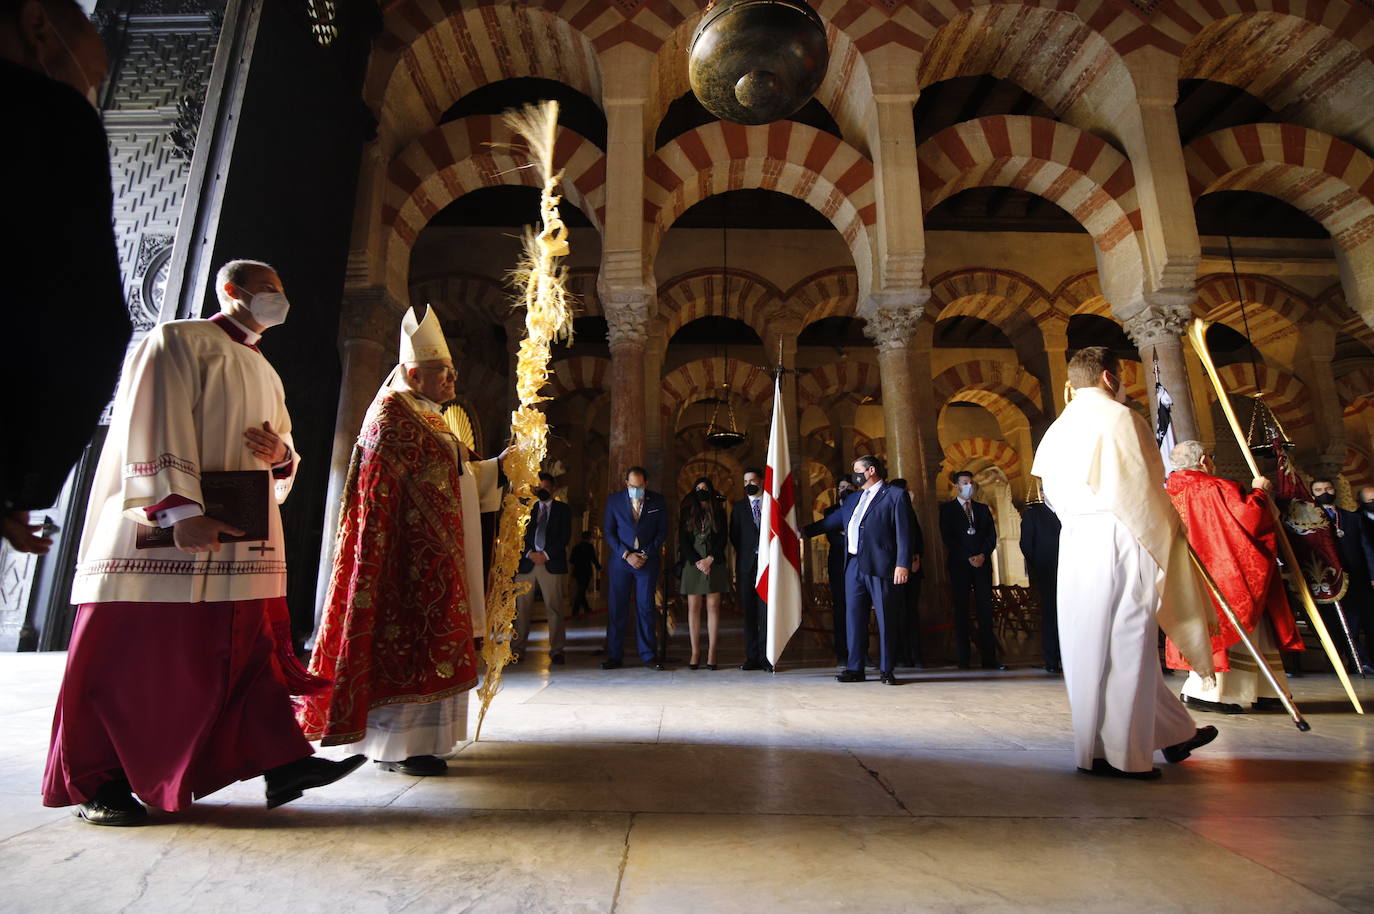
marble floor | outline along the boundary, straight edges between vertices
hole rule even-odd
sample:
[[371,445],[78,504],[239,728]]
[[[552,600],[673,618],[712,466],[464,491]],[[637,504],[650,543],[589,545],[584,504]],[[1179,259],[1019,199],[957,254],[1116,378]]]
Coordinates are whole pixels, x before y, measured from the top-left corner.
[[[1304,735],[1283,715],[1206,716],[1222,730],[1217,742],[1151,783],[1103,781],[1074,773],[1063,683],[1033,668],[991,673],[938,669],[912,672],[900,687],[836,683],[822,662],[771,675],[734,668],[599,671],[599,619],[573,628],[567,666],[552,667],[538,643],[529,662],[511,669],[478,741],[462,745],[444,778],[416,779],[365,767],[349,778],[275,811],[263,809],[261,779],[222,790],[181,815],[155,813],[144,829],[97,829],[37,799],[52,707],[64,655],[0,655],[0,912],[481,912],[962,911],[1374,912],[1374,718],[1353,715],[1332,677],[1311,675],[1291,681],[1313,728]],[[734,631],[720,658],[740,660]],[[1373,682],[1356,684],[1374,707]]]

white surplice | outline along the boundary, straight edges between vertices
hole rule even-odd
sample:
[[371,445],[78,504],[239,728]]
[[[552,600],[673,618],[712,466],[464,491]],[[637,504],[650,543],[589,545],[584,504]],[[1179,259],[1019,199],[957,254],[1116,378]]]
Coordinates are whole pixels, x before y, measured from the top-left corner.
[[1081,389],[1043,437],[1031,472],[1042,479],[1044,495],[1062,521],[1058,586],[1059,622],[1064,672],[1074,727],[1077,767],[1090,768],[1097,757],[1124,771],[1149,771],[1154,750],[1181,742],[1193,736],[1196,726],[1164,682],[1158,654],[1158,630],[1162,625],[1192,664],[1206,675],[1213,671],[1208,623],[1213,613],[1189,563],[1183,527],[1163,487],[1163,465],[1150,430],[1138,415],[1096,388]]
[[[433,755],[440,756],[450,753],[456,744],[466,739],[469,708],[468,692],[463,692],[434,702],[385,705],[368,711],[366,736],[345,747],[379,761],[400,761],[413,756]],[[474,637],[486,637],[485,584],[480,514],[500,508],[499,463],[495,458],[481,461],[465,460],[460,481],[465,568]],[[394,373],[386,385],[405,392],[418,411],[440,414],[442,409],[437,403],[411,391],[402,373]],[[459,444],[454,437],[454,460],[458,459]]]
[[279,506],[290,491],[295,472],[272,481],[274,496],[267,505],[269,539],[265,542],[225,543],[216,553],[189,554],[172,547],[137,550],[134,537],[140,525],[153,525],[144,510],[176,495],[203,505],[199,475],[204,471],[272,470],[246,447],[245,431],[269,421],[296,458],[281,379],[260,352],[233,339],[222,326],[208,319],[166,322],[154,328],[126,359],[107,437],[91,489],[71,599],[76,604],[103,602],[217,602],[281,597],[286,593],[286,563]]

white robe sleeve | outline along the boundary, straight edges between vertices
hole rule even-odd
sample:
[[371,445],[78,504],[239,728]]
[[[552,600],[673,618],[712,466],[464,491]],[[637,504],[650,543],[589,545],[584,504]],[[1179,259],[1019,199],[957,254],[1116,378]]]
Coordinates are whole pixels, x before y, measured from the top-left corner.
[[199,360],[183,338],[153,330],[133,352],[126,364],[111,428],[124,431],[121,474],[121,510],[127,518],[143,524],[152,524],[144,509],[175,495],[203,505],[200,482],[201,457],[194,412],[201,398],[202,382]]
[[500,510],[502,494],[499,485],[500,468],[498,459],[492,458],[480,461],[470,461],[465,464],[465,472],[470,473],[476,482],[479,501],[479,511],[484,514]]

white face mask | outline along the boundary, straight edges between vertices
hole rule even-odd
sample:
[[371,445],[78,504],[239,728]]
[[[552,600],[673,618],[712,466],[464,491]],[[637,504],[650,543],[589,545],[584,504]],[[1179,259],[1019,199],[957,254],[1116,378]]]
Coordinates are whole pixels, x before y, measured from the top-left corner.
[[1114,393],[1114,399],[1119,403],[1125,404],[1127,400],[1127,394],[1124,387],[1124,381],[1118,377],[1116,379],[1116,389]]
[[291,306],[283,292],[266,292],[253,295],[246,306],[255,321],[265,329],[282,324],[285,320]]
[[645,492],[644,487],[629,486],[627,489],[630,498],[636,500],[643,499]]
[[959,484],[959,489],[960,497],[966,500],[972,500],[974,486],[970,483]]

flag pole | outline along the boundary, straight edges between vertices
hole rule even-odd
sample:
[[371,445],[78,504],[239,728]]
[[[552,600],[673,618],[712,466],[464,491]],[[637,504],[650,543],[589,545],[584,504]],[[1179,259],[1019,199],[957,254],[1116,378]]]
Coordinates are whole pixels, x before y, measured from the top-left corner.
[[[1365,713],[1329,632],[1313,599],[1274,498],[1266,498],[1277,533],[1277,539],[1283,560],[1297,577],[1299,596],[1310,621],[1350,701],[1359,714]],[[1210,323],[1201,318],[1195,318],[1188,330],[1188,338],[1214,387],[1224,414],[1253,476],[1262,476],[1232,407],[1206,343],[1205,336]]]

